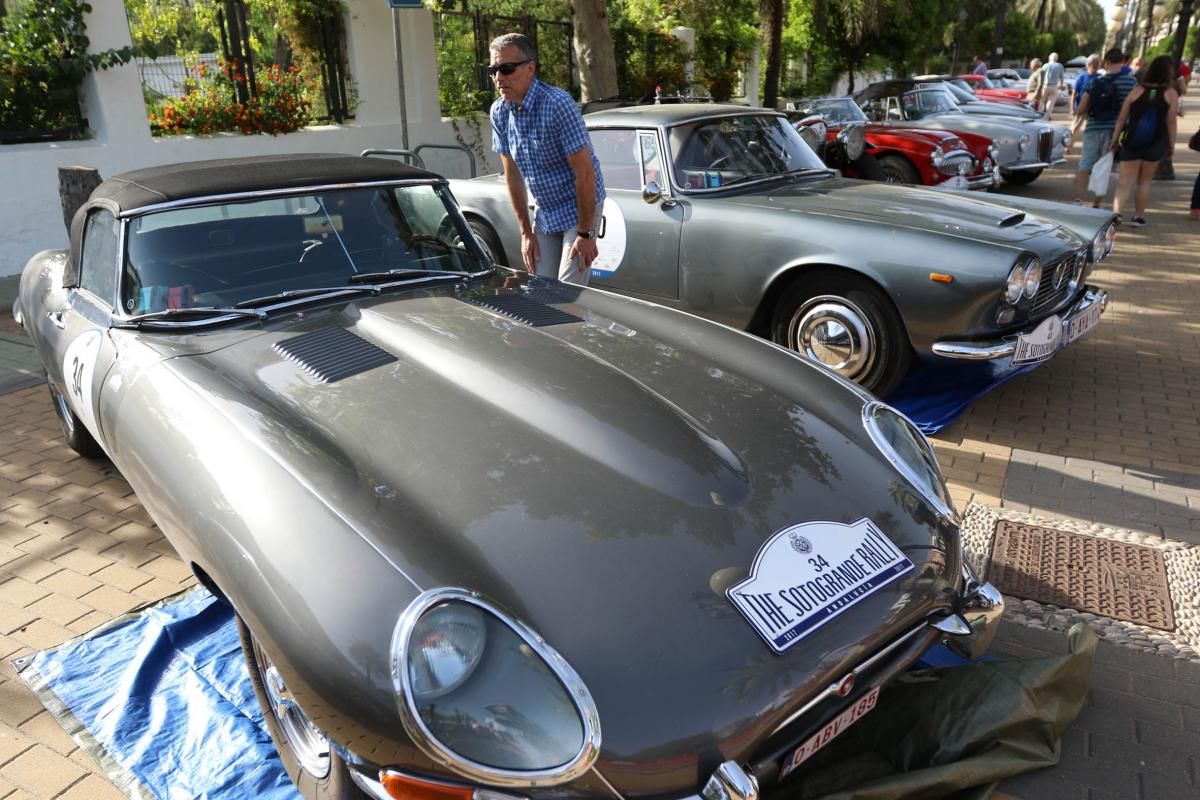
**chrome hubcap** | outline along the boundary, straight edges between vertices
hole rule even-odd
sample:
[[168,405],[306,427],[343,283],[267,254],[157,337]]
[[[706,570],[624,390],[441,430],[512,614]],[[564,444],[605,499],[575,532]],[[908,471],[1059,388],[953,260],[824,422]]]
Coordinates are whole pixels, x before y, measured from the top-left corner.
[[330,747],[327,739],[311,721],[295,701],[290,693],[282,676],[256,641],[253,648],[255,660],[270,702],[270,711],[283,731],[301,767],[315,778],[322,779],[328,775],[330,770]]
[[856,306],[842,297],[822,296],[811,299],[797,310],[790,323],[788,333],[789,346],[808,357],[825,365],[850,380],[857,381],[870,371],[876,356],[876,338],[867,316]]

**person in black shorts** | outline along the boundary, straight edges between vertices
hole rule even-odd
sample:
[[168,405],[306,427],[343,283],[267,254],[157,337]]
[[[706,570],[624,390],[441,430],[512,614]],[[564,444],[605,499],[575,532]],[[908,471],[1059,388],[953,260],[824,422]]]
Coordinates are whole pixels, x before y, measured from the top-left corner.
[[1145,212],[1150,199],[1152,179],[1159,161],[1165,157],[1173,157],[1179,96],[1174,86],[1174,60],[1166,55],[1154,58],[1145,69],[1138,84],[1126,97],[1118,117],[1110,145],[1120,163],[1120,176],[1114,202],[1114,210],[1119,216],[1131,190],[1136,186],[1134,215],[1130,223],[1135,227],[1146,226]]

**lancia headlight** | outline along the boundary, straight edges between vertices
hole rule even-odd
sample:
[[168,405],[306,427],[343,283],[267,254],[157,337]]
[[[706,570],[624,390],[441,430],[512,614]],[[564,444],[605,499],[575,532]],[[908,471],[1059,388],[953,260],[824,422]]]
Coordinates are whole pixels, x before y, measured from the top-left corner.
[[1064,130],[1063,139],[1062,138],[1064,148],[1070,148],[1072,141],[1072,136],[1069,129],[1065,131]]
[[838,140],[841,141],[845,149],[847,159],[850,161],[856,161],[861,156],[865,148],[865,131],[863,125],[852,124],[845,127],[838,133]]
[[1035,258],[1031,258],[1027,264],[1024,285],[1024,293],[1026,297],[1032,299],[1036,294],[1042,275],[1042,267],[1039,261]]
[[1025,267],[1023,262],[1018,262],[1011,270],[1007,279],[1005,287],[1005,300],[1010,304],[1016,304],[1020,299],[1023,293],[1026,273]]
[[820,152],[820,149],[826,138],[828,127],[824,119],[816,115],[812,115],[797,123],[794,126],[802,138],[814,152]]
[[987,149],[988,154],[994,162],[996,160],[999,152],[999,146],[993,138]]
[[1092,259],[1097,262],[1102,261],[1107,254],[1106,249],[1105,236],[1106,230],[1103,228],[1096,233],[1091,242],[1091,249]]
[[1111,221],[1105,229],[1105,242],[1104,251],[1106,256],[1110,254],[1114,249],[1116,237],[1116,223]]
[[863,422],[875,444],[892,465],[918,490],[923,497],[949,519],[956,520],[958,515],[933,450],[924,434],[905,416],[887,404],[874,400],[863,408]]
[[1023,153],[1031,142],[1031,136],[1027,133],[1023,133],[1019,140],[1019,147],[1021,152]]
[[584,683],[564,659],[529,627],[476,594],[461,589],[445,588],[423,592],[405,611],[396,626],[391,642],[391,672],[397,707],[408,735],[427,756],[463,777],[494,785],[551,785],[568,782],[589,770],[600,748],[600,725],[595,705]]

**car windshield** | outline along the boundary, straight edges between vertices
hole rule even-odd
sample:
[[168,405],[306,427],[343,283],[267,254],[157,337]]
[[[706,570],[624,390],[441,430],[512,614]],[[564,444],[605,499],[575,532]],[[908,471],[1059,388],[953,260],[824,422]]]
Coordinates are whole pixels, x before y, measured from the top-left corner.
[[867,122],[867,117],[853,100],[847,96],[842,98],[830,98],[810,99],[798,101],[794,104],[796,110],[808,114],[814,113],[823,115],[828,122],[836,124]]
[[[134,217],[129,223],[121,295],[122,308],[129,315],[151,314],[174,309],[228,307],[272,296],[311,297],[320,293],[311,290],[355,286],[357,276],[408,270],[455,274],[479,272],[489,269],[446,188],[429,184],[344,189],[165,210]],[[387,282],[387,274],[375,282]]]
[[926,89],[906,92],[901,95],[901,103],[904,119],[913,120],[944,113],[953,113],[957,111],[957,106],[952,95],[942,89]]
[[825,167],[784,116],[776,114],[746,114],[736,116],[708,119],[676,126],[669,129],[669,140],[674,164],[673,175],[677,186],[684,191],[716,189],[733,184],[771,178],[806,170],[826,171]]

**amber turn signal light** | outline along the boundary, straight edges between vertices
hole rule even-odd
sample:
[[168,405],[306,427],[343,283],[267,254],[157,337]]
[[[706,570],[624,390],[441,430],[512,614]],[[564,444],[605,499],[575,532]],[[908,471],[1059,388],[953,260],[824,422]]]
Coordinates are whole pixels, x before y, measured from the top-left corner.
[[930,279],[935,282],[943,283],[947,284],[952,283],[954,279],[952,275],[941,273],[930,273]]
[[381,784],[390,797],[400,800],[472,800],[475,788],[449,785],[420,779],[394,771],[385,770],[380,773]]

